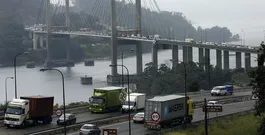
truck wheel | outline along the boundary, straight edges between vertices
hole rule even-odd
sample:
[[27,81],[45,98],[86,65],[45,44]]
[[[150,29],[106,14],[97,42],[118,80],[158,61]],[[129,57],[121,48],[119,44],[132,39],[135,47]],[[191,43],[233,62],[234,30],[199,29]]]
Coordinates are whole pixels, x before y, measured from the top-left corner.
[[7,128],[10,128],[10,125],[6,125]]
[[25,122],[21,122],[23,123],[19,126],[22,128],[25,128]]

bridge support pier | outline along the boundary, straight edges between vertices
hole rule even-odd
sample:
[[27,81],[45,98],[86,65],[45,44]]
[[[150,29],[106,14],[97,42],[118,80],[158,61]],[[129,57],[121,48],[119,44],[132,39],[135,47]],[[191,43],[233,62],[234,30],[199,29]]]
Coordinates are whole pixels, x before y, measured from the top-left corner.
[[70,35],[66,37],[67,43],[67,55],[66,53],[67,57],[66,55],[67,60],[71,60],[71,40],[70,42],[71,38],[70,40]]
[[33,35],[33,50],[37,50],[38,48],[38,36],[35,32]]
[[43,48],[44,48],[44,37],[42,36],[39,37],[40,43],[40,47]]
[[245,53],[245,71],[249,71],[249,70],[251,67],[251,54],[249,53]]
[[152,61],[153,65],[157,71],[158,67],[158,44],[154,43],[152,49]]
[[186,46],[182,46],[183,56],[183,62],[186,63],[188,62],[188,48]]
[[205,61],[205,70],[208,70],[208,64],[212,64],[210,62],[210,49],[205,48],[204,63]]
[[220,50],[216,50],[216,66],[221,69],[222,69],[222,51]]
[[200,67],[203,67],[202,64],[204,60],[204,52],[203,48],[198,48],[199,52],[199,61]]
[[230,67],[229,66],[230,62],[229,64],[229,51],[223,51],[224,63],[224,70],[229,70]]
[[179,61],[178,54],[178,46],[177,45],[173,45],[172,48],[172,68],[176,69],[174,68],[176,68]]
[[137,43],[136,46],[136,61],[137,71],[137,75],[139,75],[143,72],[143,68],[142,55],[142,44],[141,43]]
[[241,56],[241,52],[236,52],[236,69],[242,68],[242,61]]
[[192,47],[188,47],[188,62],[192,62],[193,60],[193,48]]

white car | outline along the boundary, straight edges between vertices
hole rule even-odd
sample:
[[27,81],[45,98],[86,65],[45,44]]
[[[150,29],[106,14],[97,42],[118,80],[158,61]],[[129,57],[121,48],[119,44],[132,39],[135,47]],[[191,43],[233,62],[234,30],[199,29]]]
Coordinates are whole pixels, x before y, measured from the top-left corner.
[[145,120],[144,116],[144,112],[141,112],[137,113],[135,116],[134,114],[133,121],[134,123],[141,122],[143,123]]
[[217,95],[227,95],[228,92],[227,91],[226,86],[216,86],[211,90],[211,94],[212,96]]
[[208,101],[207,105],[222,105],[217,101]]

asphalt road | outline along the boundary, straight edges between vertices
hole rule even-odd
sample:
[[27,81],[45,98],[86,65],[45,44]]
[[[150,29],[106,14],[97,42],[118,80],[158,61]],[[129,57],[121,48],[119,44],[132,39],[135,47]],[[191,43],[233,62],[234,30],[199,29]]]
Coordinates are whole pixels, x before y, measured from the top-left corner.
[[[57,118],[54,118],[52,124],[46,125],[39,125],[34,127],[30,127],[25,129],[8,129],[4,127],[0,127],[0,135],[21,135],[27,133],[41,130],[46,129],[57,127],[56,122]],[[98,114],[92,114],[89,112],[84,113],[76,114],[77,120],[77,122],[81,122],[95,119],[99,118],[108,117],[113,117],[118,116],[121,114],[117,112],[117,113]],[[251,93],[251,91],[245,91],[243,92],[237,92],[230,96],[216,96],[194,97],[190,97],[195,101],[201,101],[204,99],[202,98],[207,98],[207,100],[212,100],[220,98],[231,97],[237,96],[250,95]],[[140,126],[142,125],[138,125],[136,126]],[[135,129],[139,130],[138,128]]]
[[[255,102],[253,101],[249,101],[245,102],[242,102],[229,104],[223,105],[223,112],[217,113],[213,113],[209,114],[210,119],[211,118],[213,117],[225,115],[238,112],[245,111],[250,109],[253,108]],[[102,128],[106,128],[117,129],[118,131],[118,135],[128,135],[128,122],[129,121],[125,122],[109,125],[100,127],[102,130]],[[152,130],[148,130],[145,128],[144,128],[143,124],[136,124],[131,121],[131,123],[132,135],[142,135],[149,132],[152,132]],[[201,108],[199,109],[195,109],[194,116],[194,120],[192,121],[197,121],[205,119],[204,118],[204,111],[203,113]],[[74,133],[70,133],[67,135],[79,135],[78,131]]]

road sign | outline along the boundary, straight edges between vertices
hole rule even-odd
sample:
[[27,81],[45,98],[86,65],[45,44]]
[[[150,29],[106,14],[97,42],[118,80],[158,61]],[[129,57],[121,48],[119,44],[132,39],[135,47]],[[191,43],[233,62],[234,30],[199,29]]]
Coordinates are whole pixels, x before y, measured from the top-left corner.
[[151,119],[156,122],[160,120],[160,116],[158,112],[153,112],[151,115]]
[[103,129],[103,135],[117,135],[117,129]]
[[[207,105],[207,112],[222,112],[223,110],[222,106],[220,105]],[[203,107],[203,112],[205,112],[205,107]]]
[[251,98],[251,100],[258,100],[259,99],[257,95],[255,94],[253,94]]
[[58,117],[62,115],[62,110],[59,108],[58,108],[55,113]]

